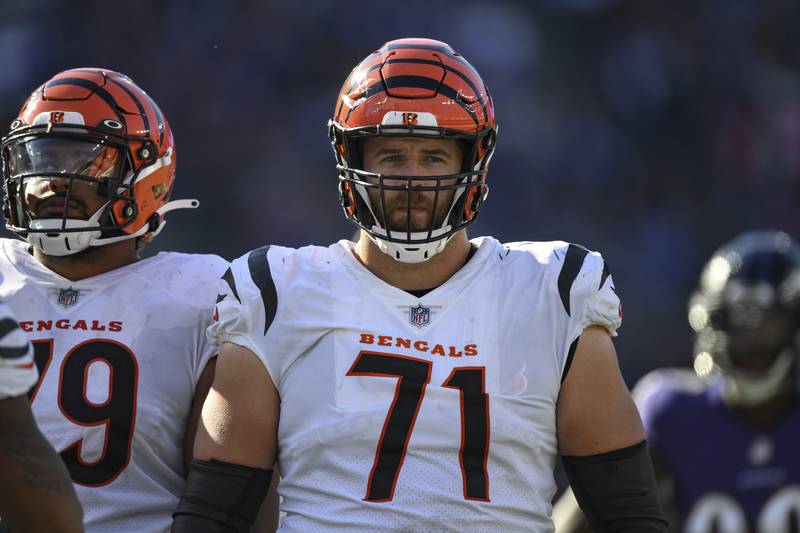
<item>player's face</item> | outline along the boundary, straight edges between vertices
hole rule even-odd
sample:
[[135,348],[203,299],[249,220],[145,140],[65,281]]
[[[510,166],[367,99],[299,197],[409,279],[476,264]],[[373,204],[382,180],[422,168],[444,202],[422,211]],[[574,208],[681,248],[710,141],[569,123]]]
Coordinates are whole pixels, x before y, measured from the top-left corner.
[[[11,169],[12,174],[34,174],[32,178],[23,178],[24,201],[30,219],[61,218],[66,214],[66,218],[81,219],[88,219],[107,201],[106,197],[98,194],[98,184],[102,178],[112,176],[118,171],[120,154],[117,148],[90,143],[71,141],[60,139],[38,139],[19,148],[16,159],[12,158]],[[56,175],[61,174],[76,174],[84,177],[71,179]],[[41,173],[57,174],[48,176],[35,176]]]
[[778,312],[773,310],[755,327],[744,327],[732,328],[728,333],[728,351],[733,364],[740,370],[754,377],[758,377],[764,374],[772,365],[785,347],[791,343],[796,331],[796,326],[792,317],[785,313]]
[[[363,148],[363,164],[366,171],[387,176],[416,176],[435,177],[460,173],[463,158],[462,149],[456,141],[439,139],[422,139],[414,137],[375,137],[366,139]],[[378,188],[369,188],[370,201],[378,217],[383,218],[388,229],[399,231],[428,231],[433,216],[435,228],[441,225],[448,209],[454,193],[453,189],[440,191],[436,201],[436,191],[413,191],[410,196],[411,210],[408,209],[409,195],[405,190],[384,190],[385,210]],[[415,180],[410,187],[433,187],[437,185],[437,180]],[[389,179],[383,181],[385,186],[404,186],[409,182],[401,179],[395,180]],[[441,186],[454,185],[456,180],[442,180]]]

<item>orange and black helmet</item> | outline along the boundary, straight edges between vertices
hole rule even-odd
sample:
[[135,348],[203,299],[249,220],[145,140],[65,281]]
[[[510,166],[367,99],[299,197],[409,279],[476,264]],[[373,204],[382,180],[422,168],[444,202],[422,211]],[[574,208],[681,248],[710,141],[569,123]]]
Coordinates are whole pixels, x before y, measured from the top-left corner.
[[[491,95],[477,71],[446,43],[430,39],[406,38],[388,42],[368,56],[355,67],[342,86],[333,116],[328,125],[339,173],[340,200],[347,218],[366,231],[383,251],[403,262],[423,262],[442,249],[452,235],[474,221],[487,194],[486,173],[495,145],[497,127]],[[366,172],[362,166],[361,145],[370,136],[406,136],[457,140],[465,148],[461,173],[435,177],[437,186],[422,186],[420,176],[386,176]],[[443,190],[455,190],[441,226],[434,227],[433,219],[427,231],[414,231],[409,227],[402,231],[388,227],[379,210],[373,209],[367,193],[371,189],[408,191],[410,204],[412,191],[435,190],[437,200]],[[386,180],[391,180],[402,185],[388,185]],[[423,181],[430,183],[432,177],[426,176]]]
[[[5,197],[3,206],[7,227],[49,255],[70,255],[91,246],[98,246],[126,239],[157,234],[165,224],[163,214],[175,208],[196,207],[197,202],[193,200],[170,202],[175,176],[176,157],[174,139],[168,122],[153,99],[125,75],[101,68],[78,68],[59,73],[35,90],[27,100],[2,141],[2,167]],[[64,208],[58,216],[36,216],[26,203],[25,186],[35,180],[67,180]],[[104,205],[86,220],[67,219],[70,191],[78,183],[96,184],[97,192],[107,199]]]

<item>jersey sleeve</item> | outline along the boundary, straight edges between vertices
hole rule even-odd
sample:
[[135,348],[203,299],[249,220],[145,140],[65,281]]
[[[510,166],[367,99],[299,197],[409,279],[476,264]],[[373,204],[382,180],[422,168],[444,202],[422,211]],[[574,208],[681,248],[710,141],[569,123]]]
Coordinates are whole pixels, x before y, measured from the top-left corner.
[[38,374],[33,357],[33,351],[24,334],[7,306],[0,303],[0,399],[26,394],[36,382]]
[[265,367],[276,386],[279,378],[276,368],[272,368],[268,357],[269,353],[267,334],[277,308],[277,298],[274,285],[269,268],[268,255],[269,247],[263,247],[235,260],[219,282],[219,293],[214,314],[214,322],[207,328],[207,335],[210,343],[218,349],[224,343],[230,343],[246,348],[255,354]]
[[[565,286],[572,275],[575,279],[570,283],[568,311],[572,325],[573,338],[577,338],[585,328],[594,325],[603,326],[611,336],[617,336],[617,329],[621,327],[622,317],[621,304],[608,266],[601,254],[584,249],[575,245],[569,245],[559,277],[559,289],[562,293],[562,299],[567,300],[563,294]],[[577,274],[571,273],[577,270]]]
[[202,279],[202,285],[196,292],[205,295],[200,303],[201,316],[196,334],[196,347],[195,381],[199,380],[200,376],[211,358],[217,355],[218,347],[213,344],[207,336],[206,331],[213,321],[213,314],[214,298],[217,292],[219,276],[228,265],[227,261],[215,255],[199,256],[198,268],[206,272],[206,276]]

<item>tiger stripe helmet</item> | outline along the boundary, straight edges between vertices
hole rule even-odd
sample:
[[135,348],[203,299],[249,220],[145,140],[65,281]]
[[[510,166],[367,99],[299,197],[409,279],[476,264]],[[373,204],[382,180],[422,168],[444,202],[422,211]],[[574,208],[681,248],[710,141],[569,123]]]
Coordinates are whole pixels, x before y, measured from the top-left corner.
[[[197,207],[197,200],[169,201],[174,185],[176,161],[175,144],[169,123],[152,98],[124,74],[101,68],[77,68],[58,73],[34,91],[23,106],[1,143],[6,227],[48,255],[71,255],[87,248],[138,237],[148,240],[158,234],[165,224],[164,214],[173,209]],[[76,180],[97,182],[97,192],[107,198],[104,205],[87,220],[69,219],[66,215],[50,218],[32,217],[25,200],[25,184],[32,179],[69,179],[68,192]],[[87,175],[86,169],[102,159],[110,166],[100,175]],[[71,162],[57,161],[44,155],[49,151],[73,154]],[[64,213],[70,200],[67,192]]]
[[[430,39],[406,38],[388,42],[368,56],[355,67],[343,84],[328,129],[337,162],[340,199],[346,217],[365,231],[380,249],[398,261],[412,263],[425,261],[443,249],[453,234],[474,222],[488,192],[486,174],[495,145],[497,127],[492,99],[488,89],[476,70],[446,43]],[[457,140],[465,150],[461,173],[435,177],[437,186],[421,186],[421,180],[430,183],[431,177],[378,175],[364,170],[361,154],[362,141],[371,136],[405,136]],[[379,189],[381,197],[385,190],[402,190],[408,193],[410,203],[412,191],[436,191],[437,202],[444,190],[455,190],[440,226],[432,219],[427,231],[412,231],[410,225],[403,230],[389,227],[378,209],[372,207],[368,193],[369,188]],[[386,180],[400,181],[401,185],[388,185]]]

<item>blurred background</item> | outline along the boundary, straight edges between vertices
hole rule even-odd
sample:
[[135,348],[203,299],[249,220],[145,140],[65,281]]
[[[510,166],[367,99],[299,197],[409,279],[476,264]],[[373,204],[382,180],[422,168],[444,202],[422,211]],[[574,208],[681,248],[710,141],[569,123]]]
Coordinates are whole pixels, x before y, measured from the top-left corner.
[[145,250],[148,255],[163,250],[217,253],[230,260],[267,242],[284,245],[327,244],[355,233],[338,206],[334,161],[325,128],[340,87],[352,67],[387,40],[402,37],[430,37],[448,42],[476,67],[492,91],[500,125],[498,146],[489,175],[490,197],[470,235],[491,234],[502,240],[567,240],[604,253],[625,308],[625,321],[616,344],[628,385],[657,365],[690,365],[692,334],[686,320],[686,300],[696,284],[701,267],[716,247],[747,228],[782,229],[797,237],[800,231],[800,4],[797,0],[679,0],[652,2],[614,0],[458,1],[406,0],[402,2],[333,0],[271,1],[130,1],[2,0],[0,26],[0,123],[3,133],[30,92],[58,71],[74,67],[101,66],[127,73],[157,101],[176,132],[178,169],[175,198],[198,198],[202,208],[173,214],[164,232]]

